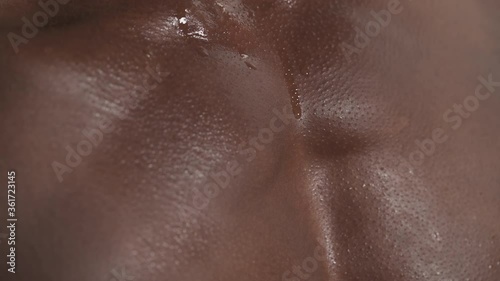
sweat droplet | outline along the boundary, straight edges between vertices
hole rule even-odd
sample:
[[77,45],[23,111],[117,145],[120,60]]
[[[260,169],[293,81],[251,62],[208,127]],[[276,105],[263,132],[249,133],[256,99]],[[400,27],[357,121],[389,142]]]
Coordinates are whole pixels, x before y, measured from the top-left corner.
[[248,61],[249,56],[245,54],[240,54],[241,57],[247,67],[253,70],[256,70],[257,68],[252,62]]
[[290,68],[289,68],[285,74],[285,79],[287,83],[288,89],[290,96],[291,100],[292,110],[296,118],[298,119],[301,117],[302,113],[299,96],[298,90],[295,81],[294,75]]
[[188,21],[186,17],[182,17],[178,19],[179,25],[180,30],[185,34],[189,33],[188,32],[189,27],[188,26]]
[[188,14],[190,13],[188,9],[185,9],[177,14],[177,19],[179,28],[183,35],[189,38],[198,39],[208,41],[207,35],[208,37],[207,31],[202,22],[198,19]]
[[253,70],[256,70],[257,69],[255,65],[248,61],[245,61],[245,63],[247,66],[248,67]]

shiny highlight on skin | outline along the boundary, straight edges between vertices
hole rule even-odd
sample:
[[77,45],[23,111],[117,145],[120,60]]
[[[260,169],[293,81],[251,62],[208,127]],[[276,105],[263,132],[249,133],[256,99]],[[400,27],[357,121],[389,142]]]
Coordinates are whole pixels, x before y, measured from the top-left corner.
[[[62,15],[72,19],[46,27],[15,55],[7,40],[0,40],[0,155],[5,162],[0,171],[16,168],[20,217],[17,281],[111,280],[123,269],[137,280],[219,280],[301,280],[307,273],[309,281],[414,281],[473,280],[496,281],[500,279],[500,144],[500,88],[472,114],[455,131],[442,115],[475,92],[480,75],[500,81],[499,55],[499,4],[492,0],[400,1],[405,9],[349,63],[339,47],[356,39],[356,29],[373,19],[371,12],[386,9],[388,1],[286,0],[214,0],[74,1]],[[64,147],[80,142],[84,128],[95,128],[106,117],[116,128],[103,136],[102,143],[60,184],[50,164],[67,156]],[[246,162],[239,145],[255,137],[275,117],[273,110],[287,107],[296,117],[257,152],[254,161]],[[224,170],[234,159],[242,163],[241,172],[201,211],[193,205],[194,190],[201,192],[212,183],[211,172]],[[443,128],[449,137],[420,165],[409,168],[400,164],[418,147],[415,142],[428,138],[436,128]],[[0,39],[17,28],[19,15],[32,13],[28,6],[18,6],[0,14]],[[138,95],[130,94],[148,78],[147,67],[157,66],[168,75],[153,90]],[[302,263],[314,254],[320,244],[324,257],[313,272],[304,272]],[[6,202],[6,193],[0,192],[0,202]],[[5,271],[1,270],[0,280],[8,280]],[[0,212],[0,220],[5,221],[6,212]]]

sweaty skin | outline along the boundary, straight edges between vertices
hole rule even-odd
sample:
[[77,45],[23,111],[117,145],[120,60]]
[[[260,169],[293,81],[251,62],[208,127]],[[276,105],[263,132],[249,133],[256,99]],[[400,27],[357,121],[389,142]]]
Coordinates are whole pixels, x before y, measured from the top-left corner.
[[[32,281],[256,281],[418,281],[500,281],[500,60],[500,4],[493,0],[388,1],[294,0],[212,0],[76,1],[60,6],[61,12],[15,53],[7,37],[10,32],[22,35],[22,16],[29,18],[40,9],[26,1],[0,0],[0,154],[1,186],[6,186],[8,170],[16,170],[16,275],[6,272],[7,242],[0,237],[1,280]],[[369,22],[378,22],[373,12],[397,11],[363,37]],[[7,192],[2,188],[0,220],[6,222]]]

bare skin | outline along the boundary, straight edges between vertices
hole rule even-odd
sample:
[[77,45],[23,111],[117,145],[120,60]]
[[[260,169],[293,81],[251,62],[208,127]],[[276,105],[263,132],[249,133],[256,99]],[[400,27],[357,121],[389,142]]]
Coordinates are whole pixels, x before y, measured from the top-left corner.
[[[499,31],[500,5],[492,1],[402,1],[388,23],[366,46],[348,54],[343,43],[355,46],[356,31],[375,19],[370,11],[387,10],[389,1],[251,0],[218,1],[114,1],[76,1],[61,7],[61,13],[15,54],[6,36],[13,31],[20,33],[20,17],[36,12],[34,5],[9,6],[2,13],[0,51],[0,148],[2,179],[8,168],[17,170],[17,275],[1,270],[0,276],[22,281],[225,280],[365,280],[369,281],[464,280],[500,280],[500,140],[500,104]],[[68,145],[76,150],[88,131],[102,128],[102,139],[94,144],[92,152],[73,168],[65,161]],[[72,169],[67,170],[54,169],[55,162]],[[0,220],[5,221],[7,214],[2,206]],[[6,192],[1,192],[0,199],[6,203]],[[2,242],[2,257],[8,249]]]

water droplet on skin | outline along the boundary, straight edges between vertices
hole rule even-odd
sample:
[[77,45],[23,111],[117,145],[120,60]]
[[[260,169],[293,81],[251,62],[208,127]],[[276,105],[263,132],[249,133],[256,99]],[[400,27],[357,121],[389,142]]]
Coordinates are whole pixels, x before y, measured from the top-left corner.
[[179,27],[183,34],[188,34],[189,30],[188,21],[186,17],[182,17],[178,19],[179,25]]
[[245,63],[247,66],[249,68],[253,70],[256,70],[257,68],[255,65],[248,61],[245,61]]
[[439,232],[436,232],[432,234],[432,235],[434,239],[435,240],[439,242],[442,240],[440,235]]
[[255,70],[258,68],[253,63],[247,60],[250,57],[247,55],[242,53],[241,55],[240,53],[240,56],[244,62],[247,67],[253,70]]
[[287,83],[288,89],[290,96],[291,100],[292,110],[296,118],[298,119],[301,117],[302,113],[299,96],[298,89],[295,83],[295,80],[293,72],[289,68],[285,74],[285,79]]

